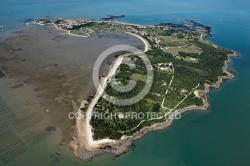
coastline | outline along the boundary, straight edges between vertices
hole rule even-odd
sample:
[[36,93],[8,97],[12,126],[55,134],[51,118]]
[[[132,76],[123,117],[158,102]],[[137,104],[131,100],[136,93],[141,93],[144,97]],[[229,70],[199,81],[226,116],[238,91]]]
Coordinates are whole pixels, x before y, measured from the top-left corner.
[[[94,142],[99,143],[99,146],[96,146],[98,144],[94,144],[95,146],[90,148],[85,146],[81,146],[81,145],[76,148],[74,148],[74,153],[76,156],[84,161],[90,161],[95,157],[104,153],[111,153],[115,155],[115,156],[119,156],[123,154],[128,152],[133,144],[133,142],[141,138],[147,134],[153,131],[166,129],[166,128],[170,127],[174,120],[172,119],[167,119],[166,121],[162,123],[158,123],[150,126],[145,127],[142,129],[134,133],[133,135],[129,136],[122,136],[120,140],[102,139]],[[228,75],[226,76],[219,76],[217,82],[210,85],[211,84],[205,84],[205,90],[197,90],[198,92],[199,97],[201,98],[203,102],[203,106],[195,106],[195,105],[184,108],[177,110],[180,114],[190,111],[203,111],[207,110],[210,106],[209,100],[208,100],[207,96],[211,89],[214,88],[219,88],[223,82],[223,81],[235,78],[235,74],[230,72],[228,69],[229,69],[228,65],[231,61],[231,56],[236,57],[240,55],[237,52],[233,51],[234,53],[228,55],[228,59],[224,62],[223,71]],[[82,137],[79,140],[79,134],[82,131],[79,125],[80,124],[79,122],[76,128],[77,130],[77,137],[73,139],[78,142]],[[69,147],[73,147],[71,145],[74,142],[71,142]],[[91,129],[91,127],[88,128]],[[93,136],[92,139],[93,141]]]
[[[79,137],[74,138],[74,142],[73,140],[69,145],[74,151],[74,155],[75,155],[79,158],[84,161],[90,161],[95,157],[100,155],[104,153],[111,153],[115,155],[115,156],[119,156],[129,151],[133,145],[133,142],[139,139],[140,139],[147,134],[151,132],[159,130],[163,130],[169,127],[170,127],[174,120],[172,119],[167,119],[166,121],[162,123],[158,123],[150,126],[145,127],[139,131],[135,132],[132,136],[124,136],[119,140],[109,140],[109,142],[105,142],[105,140],[99,140],[99,147],[90,150],[84,146],[82,146],[78,143],[78,147],[74,146],[77,144],[75,141],[79,142]],[[228,65],[231,61],[230,57],[236,57],[240,55],[238,53],[234,51],[234,54],[230,54],[228,55],[228,59],[224,62],[225,64],[223,67],[223,71],[229,75],[225,76],[221,76],[219,77],[217,82],[211,85],[210,84],[206,84],[205,86],[205,90],[197,90],[199,95],[202,99],[203,103],[203,106],[191,106],[175,111],[178,111],[178,113],[182,114],[189,111],[203,111],[209,109],[210,105],[209,101],[207,96],[212,88],[219,88],[223,82],[223,81],[235,78],[235,74],[227,70],[229,69]],[[79,131],[80,127],[79,125],[75,128]]]
[[[49,25],[53,25],[57,30],[61,30],[62,31],[67,32],[67,34],[71,36],[82,37],[88,37],[90,36],[79,35],[71,33],[69,30],[65,30],[60,28],[54,23],[47,23],[48,26]],[[32,22],[32,24],[43,26],[45,26],[46,24],[44,24],[36,22]]]
[[[161,130],[171,126],[173,119],[168,119],[164,122],[145,127],[139,131],[135,132],[132,136],[124,136],[119,140],[103,139],[95,141],[93,140],[90,122],[91,112],[93,107],[99,98],[100,94],[99,87],[106,83],[108,79],[118,68],[122,61],[119,57],[123,57],[124,55],[118,57],[113,66],[109,71],[107,76],[102,78],[98,88],[95,96],[90,103],[91,107],[89,107],[87,111],[87,115],[86,119],[81,119],[76,121],[76,129],[75,134],[73,137],[73,141],[70,142],[69,147],[73,150],[72,153],[77,157],[85,161],[91,161],[94,157],[104,153],[112,153],[118,156],[129,151],[133,143],[133,141],[137,140],[141,138],[148,133],[152,131]],[[205,90],[197,90],[200,98],[202,98],[203,106],[190,106],[176,111],[183,113],[194,110],[200,110],[200,111],[208,109],[210,105],[207,96],[211,89],[212,88],[219,88],[225,79],[226,80],[235,78],[235,74],[230,72],[228,64],[231,62],[231,56],[240,56],[234,50],[232,54],[228,55],[228,59],[224,63],[223,72],[227,74],[226,76],[219,76],[217,82],[212,84],[205,84]],[[139,38],[144,44],[145,46],[144,53],[151,47],[148,43],[144,38],[139,35],[128,32],[124,32]],[[68,34],[71,35],[81,37],[89,37],[85,36],[73,34],[68,31]],[[52,24],[58,29],[60,30],[67,31],[57,27],[56,24]],[[84,102],[86,101],[82,101],[81,108],[85,107]],[[81,113],[81,109],[79,109],[77,113]],[[212,43],[216,48],[216,45]]]
[[144,52],[146,52],[150,49],[151,49],[150,45],[147,40],[146,40],[141,36],[137,34],[129,32],[124,32],[128,34],[129,34],[138,38],[143,42],[145,46],[144,47]]
[[[144,52],[149,51],[147,50],[151,49],[150,45],[147,40],[146,40],[141,36],[137,34],[129,32],[125,32],[127,31],[123,32],[126,33],[130,35],[134,36],[142,41],[144,44],[145,45]],[[87,36],[74,34],[69,31],[71,30],[65,30],[60,28],[54,23],[46,23],[49,25],[53,25],[57,30],[61,30],[62,31],[67,32],[68,35],[79,37],[90,37],[90,35]],[[32,24],[43,26],[47,25],[45,24],[44,24],[36,22],[32,22]],[[129,25],[134,25],[138,26],[140,25],[134,24],[128,24]],[[120,24],[124,24],[128,25],[126,24],[128,23],[123,23],[117,22]],[[96,22],[98,22],[97,20]],[[104,22],[103,20],[102,22]]]

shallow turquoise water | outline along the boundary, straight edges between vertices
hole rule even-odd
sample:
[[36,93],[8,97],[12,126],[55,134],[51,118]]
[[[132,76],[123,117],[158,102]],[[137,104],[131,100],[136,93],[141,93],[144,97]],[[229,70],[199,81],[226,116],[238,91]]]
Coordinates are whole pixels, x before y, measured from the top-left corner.
[[[237,73],[238,77],[234,80],[227,81],[220,89],[213,90],[209,96],[211,103],[211,109],[203,112],[189,112],[184,114],[181,119],[174,122],[170,129],[151,133],[140,140],[136,141],[136,148],[127,154],[113,160],[111,155],[105,155],[98,158],[93,163],[81,163],[69,157],[61,161],[58,165],[117,165],[121,166],[132,165],[187,166],[246,166],[250,165],[250,144],[249,140],[250,136],[250,68],[249,64],[250,60],[250,14],[249,10],[250,6],[250,2],[241,0],[202,1],[194,0],[188,2],[183,0],[175,2],[169,0],[151,1],[147,0],[143,1],[122,0],[118,2],[114,0],[98,0],[94,1],[66,0],[26,0],[22,1],[18,0],[12,0],[6,1],[2,0],[0,3],[0,26],[4,26],[3,31],[12,28],[17,29],[23,27],[24,20],[40,18],[48,16],[74,18],[82,17],[93,18],[99,18],[103,17],[107,14],[124,14],[128,16],[120,21],[147,24],[156,24],[160,22],[179,22],[186,18],[199,20],[203,24],[212,25],[214,36],[210,40],[223,47],[238,51],[242,56],[238,58],[234,58],[231,66]],[[43,165],[39,160],[39,164]]]

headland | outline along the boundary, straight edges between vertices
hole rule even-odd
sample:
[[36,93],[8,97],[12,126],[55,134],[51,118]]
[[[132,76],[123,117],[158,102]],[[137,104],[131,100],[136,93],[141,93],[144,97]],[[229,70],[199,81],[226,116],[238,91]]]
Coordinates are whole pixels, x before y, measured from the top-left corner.
[[[111,21],[97,21],[85,19],[69,20],[55,18],[51,19],[42,19],[35,22],[42,25],[53,24],[56,28],[67,31],[70,34],[87,37],[96,34],[100,35],[104,32],[115,32],[132,34],[142,40],[145,45],[144,51],[152,63],[152,69],[154,72],[154,78],[152,86],[147,95],[140,101],[129,106],[117,106],[107,101],[101,97],[103,92],[98,88],[97,92],[87,105],[84,100],[77,113],[87,115],[83,118],[77,119],[75,132],[73,140],[70,144],[75,155],[83,160],[90,161],[93,157],[103,153],[110,152],[119,155],[128,151],[132,145],[133,141],[138,139],[151,131],[162,129],[170,126],[174,119],[172,115],[177,115],[192,110],[205,110],[209,108],[209,102],[207,96],[211,88],[219,88],[223,81],[234,78],[235,74],[228,71],[228,65],[231,56],[239,56],[236,52],[218,47],[214,44],[204,40],[206,36],[211,36],[211,27],[200,24],[192,20],[188,20],[188,23],[184,24],[161,23],[155,26],[149,26],[123,23]],[[117,98],[122,99],[138,94],[141,89],[145,85],[147,74],[146,70],[148,66],[143,65],[142,61],[138,58],[131,56],[120,55],[112,65],[107,75],[101,78],[99,87],[103,87],[111,95]],[[93,111],[101,113],[104,112],[120,114],[130,112],[149,112],[162,115],[154,118],[145,117],[142,119],[137,119],[130,116],[123,118],[119,117],[114,119],[97,119],[92,116]],[[112,89],[110,82],[116,82],[124,87],[128,82],[128,78],[138,82],[138,87],[133,92],[117,93]],[[132,61],[139,69],[129,69],[126,65],[121,62]],[[115,80],[110,79],[112,75],[117,75]]]

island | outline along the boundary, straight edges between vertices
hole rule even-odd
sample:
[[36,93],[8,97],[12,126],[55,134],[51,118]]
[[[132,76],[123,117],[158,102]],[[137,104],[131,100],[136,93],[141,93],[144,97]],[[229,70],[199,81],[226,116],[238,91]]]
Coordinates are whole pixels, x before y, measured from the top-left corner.
[[121,15],[117,16],[113,15],[106,15],[109,17],[103,18],[100,20],[109,21],[114,21],[116,19],[124,18],[125,16],[126,15]]
[[[183,24],[161,23],[157,25],[141,25],[118,22],[107,19],[99,21],[87,19],[81,19],[71,20],[59,18],[50,18],[48,19],[39,19],[34,23],[42,25],[52,24],[57,28],[66,31],[71,35],[86,37],[97,35],[102,38],[102,32],[110,32],[127,33],[136,37],[142,40],[145,46],[142,52],[146,57],[137,56],[129,52],[120,52],[115,61],[110,66],[109,74],[100,76],[99,84],[96,94],[87,100],[82,101],[77,114],[82,116],[76,119],[76,125],[74,134],[72,136],[73,140],[69,145],[72,149],[72,153],[82,160],[87,161],[98,155],[109,152],[118,156],[126,152],[134,146],[133,141],[137,140],[149,132],[169,127],[174,120],[180,118],[181,114],[187,111],[194,110],[205,110],[209,108],[209,102],[207,96],[211,88],[219,88],[223,81],[229,79],[233,79],[236,75],[228,69],[228,64],[231,56],[239,56],[236,52],[222,48],[204,39],[211,35],[211,27],[200,24],[193,20],[185,20]],[[116,99],[124,99],[131,98],[139,94],[147,84],[147,79],[151,80],[150,88],[145,96],[137,102],[130,101],[131,104],[120,105],[113,102]],[[132,90],[125,91],[117,91],[114,86],[125,87],[132,81],[136,82]],[[150,61],[150,65],[144,63],[144,57]],[[107,117],[93,116],[97,114],[100,115],[107,115]],[[148,76],[148,70],[152,70],[152,75]],[[106,95],[113,96],[107,100]]]

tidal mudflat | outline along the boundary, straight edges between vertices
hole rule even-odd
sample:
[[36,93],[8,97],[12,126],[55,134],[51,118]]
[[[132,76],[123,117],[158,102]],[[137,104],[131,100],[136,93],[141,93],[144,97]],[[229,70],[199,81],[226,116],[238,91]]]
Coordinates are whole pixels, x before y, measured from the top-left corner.
[[[27,155],[33,147],[32,153],[36,154],[34,148],[42,144],[48,146],[53,142],[55,147],[60,146],[67,145],[76,120],[69,120],[68,115],[69,112],[79,109],[80,102],[89,96],[94,95],[95,91],[92,80],[92,72],[95,61],[104,50],[112,46],[120,44],[128,44],[138,47],[143,47],[143,43],[137,38],[127,34],[113,33],[105,33],[85,38],[81,37],[71,36],[64,32],[48,26],[40,27],[33,26],[27,30],[19,31],[9,37],[2,39],[0,49],[0,89],[1,127],[5,129],[1,131],[1,135],[5,135],[5,139],[0,143],[4,146],[1,151],[1,156],[0,163],[13,163],[18,157]],[[52,160],[56,160],[64,156],[62,154],[58,155],[56,148],[43,148]],[[107,62],[103,66],[101,73],[107,72],[109,66]],[[7,148],[15,142],[9,138],[15,139],[18,143],[12,148]],[[115,57],[111,57],[106,62],[113,61]],[[37,155],[39,151],[43,151],[37,149]]]

